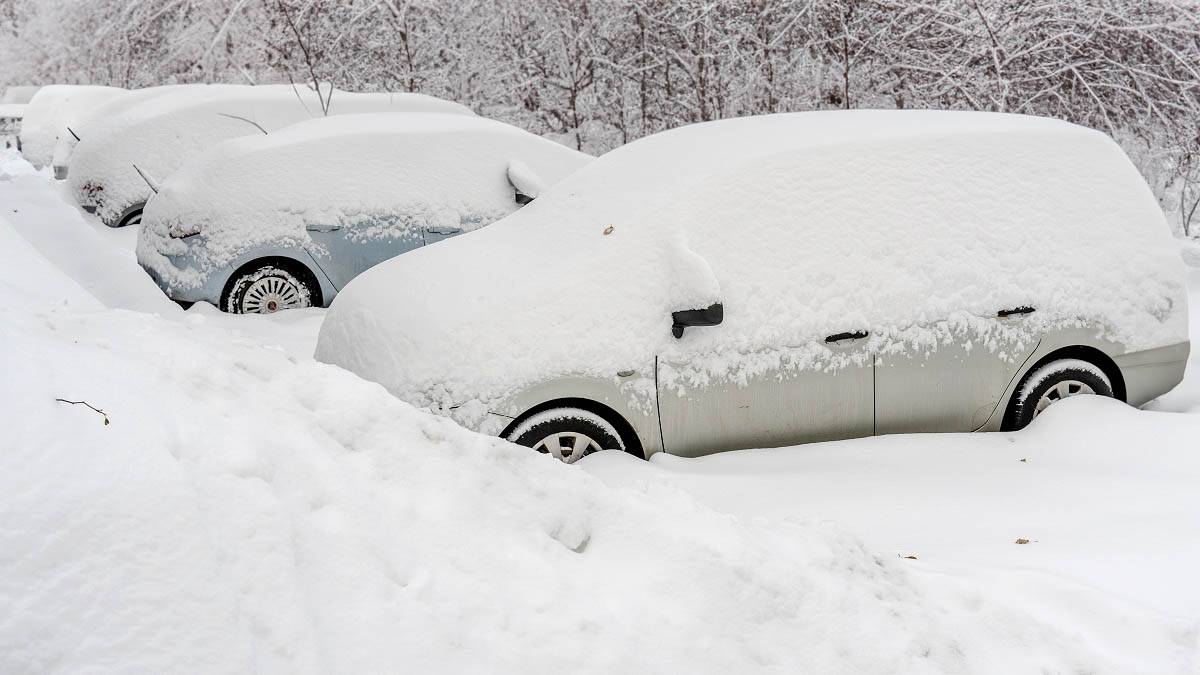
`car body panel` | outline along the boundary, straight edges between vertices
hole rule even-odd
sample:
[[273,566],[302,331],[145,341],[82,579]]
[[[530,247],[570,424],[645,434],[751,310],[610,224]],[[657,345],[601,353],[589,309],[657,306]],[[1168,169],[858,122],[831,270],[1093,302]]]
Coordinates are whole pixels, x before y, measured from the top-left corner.
[[305,251],[339,291],[357,275],[379,263],[422,246],[424,242],[420,234],[406,231],[400,233],[384,232],[375,237],[364,233],[373,226],[369,224],[355,223],[346,226],[334,225],[310,225],[306,227],[311,242],[305,246]]
[[[256,260],[268,258],[285,258],[304,266],[317,279],[324,305],[328,305],[339,291],[324,274],[310,255],[302,249],[283,246],[261,246],[246,250],[228,264],[205,274],[197,285],[186,287],[171,287],[164,282],[151,265],[141,265],[171,299],[182,303],[207,302],[219,308],[223,292],[232,274],[241,267]],[[167,256],[170,263],[181,269],[198,266],[197,260],[191,254]],[[192,238],[181,239],[186,243]]]
[[950,339],[928,348],[916,348],[902,354],[878,355],[875,362],[875,434],[923,432],[928,431],[967,432],[979,429],[990,417],[1000,403],[1008,385],[1039,343],[1035,341],[1022,344],[1010,341],[985,347],[958,331],[952,331]]
[[851,363],[835,370],[809,369],[793,373],[767,372],[751,378],[745,383],[724,382],[706,387],[675,390],[660,387],[658,399],[663,446],[671,454],[690,457],[726,450],[760,447],[771,447],[866,436],[873,434],[874,370],[860,340],[850,340],[837,348],[851,358]]
[[488,412],[491,419],[470,425],[485,433],[501,434],[515,420],[529,411],[552,402],[570,399],[583,399],[606,406],[627,421],[638,437],[646,458],[662,450],[658,410],[653,394],[654,364],[649,364],[641,368],[632,368],[608,378],[573,375],[546,381],[523,390],[490,407]]
[[1141,406],[1169,391],[1182,381],[1190,351],[1190,342],[1181,342],[1171,345],[1127,353],[1113,358],[1123,374],[1127,402],[1135,406]]
[[[1125,353],[1123,345],[1101,338],[1097,330],[1086,326],[1051,331],[1035,344],[1019,347],[1005,360],[979,347],[967,351],[956,343],[942,346],[930,357],[880,358],[875,364],[828,373],[808,372],[782,380],[775,374],[764,374],[743,387],[727,384],[687,392],[683,397],[671,391],[659,391],[657,405],[650,410],[634,404],[623,378],[562,377],[537,384],[492,407],[489,423],[474,425],[480,432],[498,434],[529,412],[556,400],[583,399],[607,406],[629,422],[637,434],[647,457],[659,451],[688,458],[742,448],[765,448],[890,433],[920,433],[1000,431],[1009,403],[1021,381],[1041,360],[1060,350],[1084,347],[1102,352],[1119,367],[1128,404],[1139,407],[1174,388],[1182,379],[1190,350],[1189,342]],[[896,399],[875,401],[881,384],[885,394],[895,389]],[[805,418],[815,415],[822,419],[819,427],[810,426]],[[652,368],[636,377],[653,376]],[[900,400],[907,387],[910,400]],[[841,394],[831,397],[829,386]],[[883,418],[872,418],[873,410]],[[958,398],[963,405],[951,405]]]

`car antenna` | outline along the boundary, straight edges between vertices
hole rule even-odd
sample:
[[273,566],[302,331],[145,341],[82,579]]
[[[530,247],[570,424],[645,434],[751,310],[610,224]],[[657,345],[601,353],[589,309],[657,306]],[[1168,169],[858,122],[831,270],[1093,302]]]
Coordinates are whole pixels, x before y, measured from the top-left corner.
[[254,121],[247,118],[232,114],[226,113],[217,113],[218,115],[242,121],[252,125],[259,129],[264,135],[269,135],[266,129]]
[[78,143],[81,139],[69,126],[65,128],[68,130],[68,131],[75,139]]
[[147,184],[152,191],[157,195],[159,192],[159,187],[157,183],[135,164],[133,164],[133,167]]

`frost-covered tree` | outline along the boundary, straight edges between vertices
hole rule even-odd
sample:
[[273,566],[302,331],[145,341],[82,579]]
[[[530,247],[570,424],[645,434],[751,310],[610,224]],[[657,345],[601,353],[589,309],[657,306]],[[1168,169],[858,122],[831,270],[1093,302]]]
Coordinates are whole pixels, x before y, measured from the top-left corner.
[[91,83],[137,86],[176,82],[308,82],[316,78],[350,90],[418,91],[457,100],[486,115],[502,119],[591,152],[601,152],[644,135],[681,124],[740,115],[833,108],[952,108],[1048,115],[1102,129],[1117,138],[1142,170],[1175,224],[1190,233],[1200,221],[1200,3],[1195,0],[463,0],[452,3],[441,0],[0,0],[0,85],[44,82]]

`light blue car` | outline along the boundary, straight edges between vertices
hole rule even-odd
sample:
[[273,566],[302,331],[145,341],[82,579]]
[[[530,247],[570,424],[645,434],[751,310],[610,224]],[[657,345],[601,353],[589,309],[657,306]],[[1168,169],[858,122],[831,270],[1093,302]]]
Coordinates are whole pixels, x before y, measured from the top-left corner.
[[159,187],[145,209],[137,249],[138,261],[169,297],[185,305],[203,300],[231,313],[260,313],[327,304],[359,273],[389,258],[496,222],[537,196],[541,189],[582,167],[591,157],[503,123],[470,116],[427,113],[379,113],[314,119],[264,136],[246,137],[221,143],[183,166]]

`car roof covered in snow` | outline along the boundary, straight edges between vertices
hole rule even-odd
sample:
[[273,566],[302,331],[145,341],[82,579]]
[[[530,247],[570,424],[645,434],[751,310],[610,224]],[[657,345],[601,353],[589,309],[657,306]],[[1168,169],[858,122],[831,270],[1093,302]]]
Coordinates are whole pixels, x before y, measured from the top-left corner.
[[51,162],[55,145],[59,136],[67,133],[66,127],[79,117],[108,100],[127,92],[124,88],[101,86],[52,85],[40,88],[26,107],[21,133],[22,152],[29,161],[38,168]]
[[41,85],[15,85],[6,87],[3,95],[0,99],[0,104],[26,104],[30,102],[33,97],[42,87]]
[[[132,165],[162,181],[187,159],[227,139],[276,131],[291,124],[323,116],[317,93],[308,87],[285,85],[208,85],[198,88],[189,87],[160,96],[92,125],[86,138],[79,143],[71,159],[70,184],[81,204],[95,198],[97,214],[110,219],[131,205],[146,200],[151,193]],[[334,90],[329,100],[329,115],[390,111],[474,115],[468,108],[453,102],[421,94],[399,93],[353,93]]]
[[[377,113],[324,118],[302,122],[273,133],[229,140],[194,158],[164,182],[159,193],[146,206],[138,252],[144,262],[156,259],[154,239],[166,237],[171,226],[201,229],[204,241],[203,254],[208,265],[219,266],[250,246],[271,243],[288,244],[307,240],[306,226],[337,223],[398,238],[421,237],[420,228],[441,226],[471,230],[491,223],[516,210],[515,189],[507,174],[515,161],[548,185],[559,181],[593,158],[505,123],[473,116],[429,113]],[[160,272],[180,284],[187,283],[171,265],[162,265]]]
[[[655,359],[686,364],[668,372],[678,382],[739,381],[772,368],[838,368],[840,358],[823,345],[822,337],[850,330],[870,331],[870,350],[934,349],[949,324],[985,348],[997,349],[998,339],[1033,340],[1039,331],[1085,322],[1132,349],[1187,339],[1182,264],[1160,207],[1124,153],[1106,135],[1067,123],[1031,117],[967,112],[854,111],[799,113],[704,123],[665,132],[620,147],[551,188],[530,206],[486,230],[382,264],[355,279],[336,299],[322,329],[317,357],[352,369],[418,404],[458,404],[478,399],[486,405],[538,381],[569,373],[605,377],[632,368],[651,371]],[[689,331],[681,341],[671,337],[671,312],[723,302],[726,320],[719,326]],[[996,323],[997,310],[1024,305],[1039,310],[1019,325]],[[418,283],[430,290],[411,300],[385,294]]]

